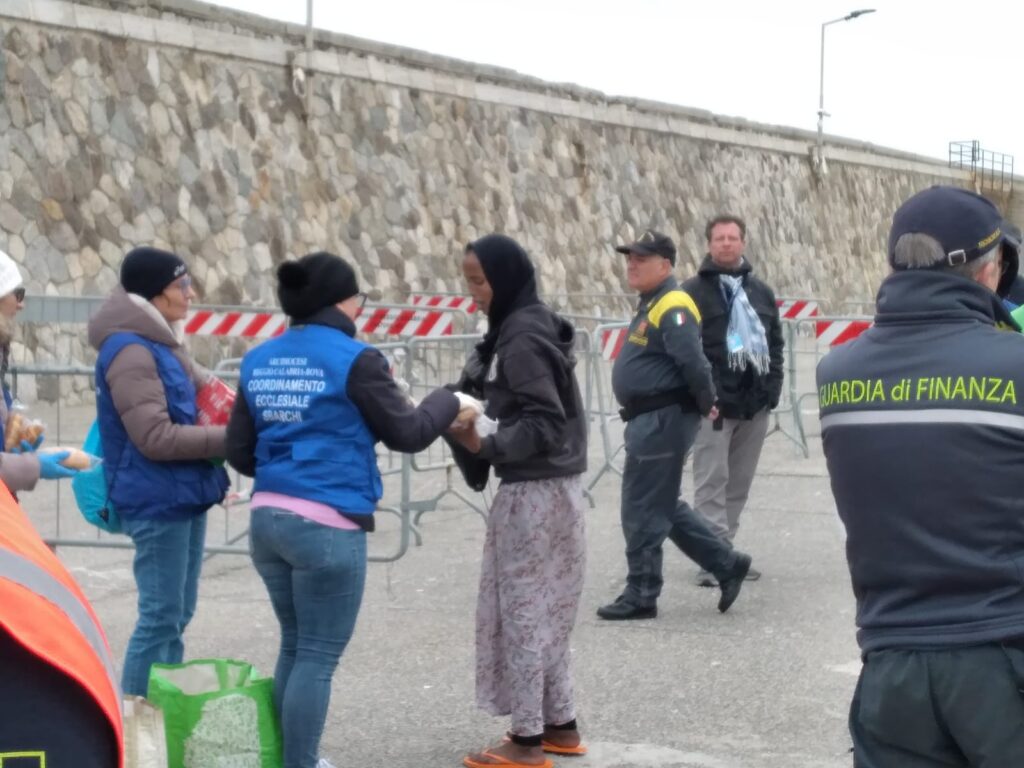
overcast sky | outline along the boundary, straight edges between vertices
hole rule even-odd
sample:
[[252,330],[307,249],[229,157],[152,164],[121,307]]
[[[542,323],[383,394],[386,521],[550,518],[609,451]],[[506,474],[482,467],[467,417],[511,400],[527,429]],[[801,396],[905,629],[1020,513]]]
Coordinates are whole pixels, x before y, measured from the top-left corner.
[[[314,0],[314,26],[476,62],[498,65],[552,81],[577,83],[609,94],[646,98],[759,121],[815,130],[817,118],[821,24],[859,8],[876,8],[878,12],[826,28],[825,85],[826,132],[945,159],[950,140],[979,140],[983,148],[1015,155],[1017,172],[1024,173],[1021,80],[1024,75],[1024,3],[992,0],[919,2],[908,0],[857,3],[798,0],[401,0]],[[305,24],[304,0],[216,0],[216,4]]]

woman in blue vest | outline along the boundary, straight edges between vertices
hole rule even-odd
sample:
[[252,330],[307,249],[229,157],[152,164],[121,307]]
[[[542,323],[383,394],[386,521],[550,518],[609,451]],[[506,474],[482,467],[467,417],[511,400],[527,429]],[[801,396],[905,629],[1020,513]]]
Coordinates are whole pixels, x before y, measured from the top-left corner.
[[138,621],[127,647],[121,684],[126,694],[146,695],[151,663],[181,663],[184,652],[182,637],[196,607],[208,508],[222,501],[229,482],[225,471],[208,460],[224,455],[225,427],[197,426],[196,391],[210,375],[190,360],[183,346],[185,318],[194,295],[186,263],[175,254],[153,248],[135,248],[122,261],[119,284],[89,323],[89,342],[99,353],[96,368],[97,413],[110,501],[135,545],[134,571],[138,592]]
[[275,703],[282,723],[285,768],[311,768],[328,763],[319,759],[319,744],[328,708],[332,675],[353,631],[363,592],[366,566],[366,532],[374,530],[373,511],[383,492],[374,447],[379,440],[391,449],[406,452],[422,451],[453,423],[460,409],[457,397],[444,389],[428,394],[417,408],[408,401],[393,379],[382,353],[355,339],[354,321],[362,302],[353,268],[334,254],[318,252],[279,266],[278,297],[292,324],[286,333],[251,350],[243,359],[239,391],[228,427],[227,456],[233,468],[254,478],[250,532],[253,563],[265,583],[281,629],[281,645],[275,672]]
[[587,468],[587,419],[575,373],[574,328],[539,300],[533,263],[520,245],[504,235],[487,235],[467,245],[462,267],[470,294],[487,315],[489,327],[456,388],[487,400],[486,415],[498,421],[497,433],[481,438],[474,428],[451,433],[464,448],[492,466],[501,483],[491,505],[482,561],[476,623],[476,698],[479,706],[495,716],[512,716],[506,741],[463,759],[468,768],[492,766],[552,768],[545,754],[578,755],[586,753],[577,728],[569,643],[583,587],[585,556],[582,474]]

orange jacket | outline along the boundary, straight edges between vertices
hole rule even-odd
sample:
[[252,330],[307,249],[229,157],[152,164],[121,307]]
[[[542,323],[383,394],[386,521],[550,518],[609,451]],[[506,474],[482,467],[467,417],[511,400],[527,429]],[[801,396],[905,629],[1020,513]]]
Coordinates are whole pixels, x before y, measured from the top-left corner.
[[119,766],[124,766],[121,695],[105,634],[88,601],[72,577],[56,556],[45,544],[6,487],[0,484],[0,625],[25,648],[74,680],[91,695],[110,723],[119,746]]

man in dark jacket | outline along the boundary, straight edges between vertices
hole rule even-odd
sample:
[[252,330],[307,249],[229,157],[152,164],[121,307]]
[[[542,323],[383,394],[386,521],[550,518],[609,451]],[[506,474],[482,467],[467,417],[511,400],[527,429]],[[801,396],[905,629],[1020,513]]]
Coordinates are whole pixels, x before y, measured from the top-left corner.
[[[1007,292],[1003,297],[1004,303],[1011,312],[1024,304],[1024,276],[1018,274],[1011,283]],[[1003,221],[1003,227],[1008,241],[1019,250],[1022,236],[1020,228],[1008,221]]]
[[851,706],[850,725],[857,768],[1018,766],[1024,764],[1024,518],[1021,494],[1024,460],[1024,344],[999,298],[1016,276],[1019,256],[1002,228],[999,210],[985,198],[954,187],[932,187],[908,199],[895,213],[887,250],[892,272],[880,286],[874,326],[858,338],[831,351],[818,366],[817,379],[823,443],[836,504],[847,533],[847,556],[857,608],[858,639],[865,662]]
[[[775,295],[769,286],[752,274],[752,265],[744,255],[746,226],[742,218],[727,214],[714,217],[706,226],[708,253],[696,276],[683,284],[683,290],[692,296],[701,313],[703,349],[712,367],[717,395],[718,419],[703,422],[693,446],[694,507],[719,536],[731,542],[737,533],[740,514],[745,506],[767,432],[769,411],[778,405],[782,388],[784,340]],[[701,586],[715,586],[714,576],[703,569],[696,579]],[[746,579],[757,579],[760,574],[752,568]]]
[[629,286],[640,294],[639,310],[630,325],[628,338],[615,362],[611,382],[625,422],[625,464],[622,487],[621,513],[628,569],[626,588],[616,601],[597,610],[601,618],[612,620],[655,618],[657,614],[656,602],[662,587],[662,544],[668,536],[683,552],[719,578],[721,589],[719,611],[726,611],[738,595],[752,559],[734,550],[729,542],[716,536],[707,524],[679,496],[684,461],[703,416],[717,417],[711,371],[700,346],[700,313],[691,298],[679,288],[672,273],[677,253],[671,238],[648,229],[636,243],[615,249],[627,256]]

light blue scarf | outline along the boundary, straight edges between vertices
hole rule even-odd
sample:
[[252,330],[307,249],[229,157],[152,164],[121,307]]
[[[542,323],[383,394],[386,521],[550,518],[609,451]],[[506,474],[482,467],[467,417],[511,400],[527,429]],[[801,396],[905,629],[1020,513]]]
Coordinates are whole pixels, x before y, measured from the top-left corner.
[[734,370],[744,371],[748,364],[752,364],[757,374],[762,375],[767,373],[770,363],[770,356],[764,327],[758,315],[751,305],[743,287],[742,277],[719,274],[720,285],[727,303],[731,307],[726,341],[729,367]]

